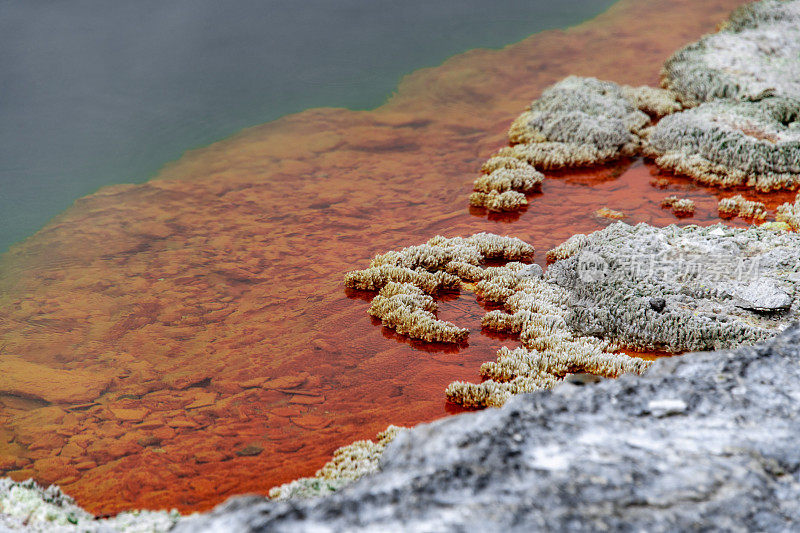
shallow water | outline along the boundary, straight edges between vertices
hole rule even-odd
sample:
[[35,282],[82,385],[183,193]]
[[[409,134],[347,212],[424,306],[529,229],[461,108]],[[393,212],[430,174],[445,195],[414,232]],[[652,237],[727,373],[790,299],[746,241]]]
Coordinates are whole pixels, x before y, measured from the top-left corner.
[[542,0],[407,0],[403,2],[384,0],[235,0],[222,3],[206,0],[111,2],[100,0],[41,1],[33,2],[2,0],[0,6],[0,185],[0,252],[33,233],[78,198],[108,184],[142,182],[186,150],[208,144],[251,126],[312,107],[331,106],[365,109],[380,105],[391,94],[401,76],[418,68],[436,65],[452,54],[478,47],[500,47],[545,29],[575,24],[605,10],[613,0],[562,0],[556,4]]
[[[336,447],[374,435],[389,424],[412,425],[448,414],[443,388],[454,379],[477,380],[480,363],[493,358],[499,345],[516,346],[515,338],[482,333],[478,322],[485,309],[467,293],[443,295],[441,317],[471,329],[468,347],[418,344],[378,325],[366,314],[369,294],[344,290],[341,281],[345,271],[364,266],[375,253],[423,242],[433,235],[467,235],[482,230],[518,236],[537,246],[536,262],[543,263],[545,251],[575,233],[594,231],[610,223],[593,215],[604,206],[627,213],[627,222],[715,224],[717,199],[728,194],[660,173],[641,159],[606,167],[550,175],[524,213],[493,216],[467,206],[471,183],[482,161],[504,143],[504,133],[511,121],[542,88],[569,73],[597,76],[623,83],[657,83],[658,66],[673,50],[712,29],[738,2],[626,0],[593,21],[567,31],[548,31],[501,51],[473,51],[406,78],[392,101],[373,112],[315,109],[260,126],[186,156],[146,184],[108,187],[84,199],[0,260],[0,469],[17,479],[32,476],[43,483],[58,482],[84,506],[100,514],[138,507],[204,510],[235,493],[267,491],[273,485],[316,471]],[[678,220],[659,203],[672,192],[696,200],[696,216]],[[769,197],[772,210],[783,199]]]

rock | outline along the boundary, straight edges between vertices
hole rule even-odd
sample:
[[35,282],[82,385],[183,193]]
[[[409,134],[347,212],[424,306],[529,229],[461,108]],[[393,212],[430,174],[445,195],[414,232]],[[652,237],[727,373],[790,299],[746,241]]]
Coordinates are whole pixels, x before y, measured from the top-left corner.
[[169,427],[179,429],[191,428],[195,428],[199,425],[195,422],[190,420],[184,419],[171,419],[166,421],[166,423]]
[[304,384],[309,379],[309,373],[303,372],[297,375],[287,375],[264,381],[260,386],[266,389],[291,389],[296,388]]
[[659,400],[653,400],[648,403],[647,410],[654,416],[661,417],[680,414],[686,411],[687,405],[683,400],[677,399],[661,399]]
[[277,407],[270,410],[270,414],[283,417],[291,417],[299,415],[305,413],[304,409],[294,405],[290,406],[284,407]]
[[297,426],[307,429],[315,430],[322,429],[330,425],[332,422],[331,418],[317,415],[306,415],[290,419]]
[[800,327],[794,326],[766,344],[729,351],[694,354],[659,360],[645,376],[627,376],[584,387],[561,386],[552,391],[516,396],[503,408],[459,415],[420,426],[398,436],[384,453],[378,472],[322,498],[274,503],[259,497],[235,497],[210,513],[182,520],[175,533],[223,531],[415,531],[470,530],[478,523],[483,531],[533,530],[580,531],[600,530],[659,531],[693,530],[703,523],[727,531],[786,531],[800,523],[800,452],[795,444],[800,434]]
[[257,456],[263,452],[263,447],[257,444],[249,444],[240,449],[236,451],[236,455],[243,457]]
[[[181,516],[175,511],[141,511],[123,512],[112,518],[98,519],[75,504],[74,500],[65,494],[56,486],[52,485],[44,489],[31,480],[17,482],[0,477],[0,531],[25,531],[33,533],[73,532],[90,533],[108,533],[120,531],[136,531],[158,533],[169,531]],[[70,481],[68,477],[62,481]]]
[[[518,210],[529,203],[524,193],[539,189],[545,177],[536,168],[549,169],[602,164],[627,156],[638,155],[652,115],[658,117],[681,110],[683,106],[672,91],[644,86],[632,87],[588,77],[569,76],[548,88],[514,122],[508,132],[510,146],[502,149],[486,161],[481,168],[482,174],[473,183],[475,191],[470,196],[470,205],[497,212]],[[619,219],[626,217],[624,213],[604,208],[595,213],[600,217]]]
[[644,149],[646,155],[653,158],[659,167],[689,176],[704,184],[727,187],[746,186],[762,191],[770,191],[783,188],[795,189],[800,183],[800,94],[797,99],[778,97],[765,98],[758,101],[728,102],[723,100],[705,103],[697,107],[665,117],[650,130]]
[[659,313],[663,311],[666,305],[666,300],[663,298],[651,298],[649,302],[650,308]]
[[159,446],[163,440],[154,435],[147,435],[135,441],[141,446],[144,447],[152,447]]
[[149,414],[149,410],[145,408],[132,409],[128,408],[119,408],[109,407],[109,411],[118,419],[128,421],[141,421]]
[[578,333],[598,336],[635,349],[677,352],[726,348],[758,342],[776,334],[800,317],[800,303],[794,299],[800,280],[800,235],[756,228],[738,229],[721,225],[703,228],[697,226],[656,228],[645,224],[632,226],[619,222],[574,242],[554,255],[565,258],[551,265],[544,279],[568,291],[565,304],[570,309],[565,321]]
[[542,267],[537,264],[532,263],[519,270],[516,274],[518,278],[523,279],[541,279],[543,276],[543,271]]
[[547,169],[597,164],[635,154],[639,151],[641,133],[650,121],[648,115],[638,109],[619,85],[593,78],[570,76],[545,90],[540,98],[532,103],[530,109],[518,118],[509,132],[509,140],[514,146],[502,149],[497,156],[516,158],[536,167]]
[[743,285],[735,285],[730,291],[737,307],[754,311],[767,312],[785,311],[790,308],[793,302],[793,298],[777,285],[774,281],[767,279],[758,279]]
[[626,218],[626,216],[623,212],[611,209],[607,207],[602,207],[595,212],[595,216],[612,220],[620,220]]
[[185,407],[187,409],[193,409],[197,408],[210,406],[214,404],[217,398],[217,393],[213,392],[200,392],[194,401]]
[[575,374],[570,374],[565,377],[564,381],[571,384],[580,386],[595,383],[602,381],[602,377],[587,373],[573,373]]
[[304,405],[312,405],[324,403],[325,399],[324,395],[300,394],[294,394],[289,400],[290,403]]
[[196,462],[200,464],[207,463],[214,463],[221,462],[225,460],[230,458],[230,455],[223,453],[219,451],[211,450],[207,450],[205,451],[199,451],[194,454],[194,458]]
[[53,403],[79,403],[94,400],[103,392],[113,377],[93,372],[74,369],[70,370],[56,369],[51,366],[34,363],[27,361],[20,356],[4,354],[0,357],[0,393],[39,399]]
[[731,99],[757,98],[767,93],[800,98],[800,3],[796,0],[786,1],[766,0],[752,4],[735,11],[719,33],[709,35],[677,52],[665,63],[662,73],[662,84],[679,94],[682,100],[690,106],[718,98]]
[[20,467],[24,464],[23,460],[15,456],[0,453],[0,471],[7,471],[14,470]]

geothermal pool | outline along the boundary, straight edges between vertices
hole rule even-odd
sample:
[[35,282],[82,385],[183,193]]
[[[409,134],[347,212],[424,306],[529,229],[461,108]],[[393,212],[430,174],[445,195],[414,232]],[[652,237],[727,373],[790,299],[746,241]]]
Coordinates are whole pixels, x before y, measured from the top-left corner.
[[67,2],[4,2],[0,7],[0,61],[4,74],[0,115],[0,251],[30,235],[80,197],[113,183],[141,183],[154,175],[166,162],[179,158],[184,151],[218,141],[243,129],[309,108],[322,106],[367,109],[381,105],[396,87],[401,76],[420,68],[434,66],[454,54],[478,47],[502,47],[538,31],[576,24],[605,10],[614,0],[564,0],[554,7],[550,2],[517,0],[406,1],[320,0],[235,0],[224,5],[208,0],[180,0],[167,4],[154,0],[110,4],[101,0],[71,0]]
[[[467,292],[442,295],[439,317],[471,329],[467,347],[421,344],[381,327],[366,314],[370,294],[343,289],[343,273],[363,266],[374,254],[422,242],[434,235],[456,236],[486,231],[517,236],[537,246],[536,261],[544,266],[544,252],[574,234],[598,230],[611,222],[594,214],[603,206],[625,213],[627,223],[709,224],[718,222],[717,199],[730,194],[661,172],[641,158],[589,170],[550,173],[524,212],[496,216],[467,205],[472,182],[482,162],[505,142],[505,131],[520,111],[548,85],[569,74],[596,76],[621,83],[657,85],[659,65],[677,48],[714,28],[739,0],[693,1],[624,0],[593,20],[565,31],[547,31],[499,51],[475,50],[406,77],[388,103],[372,111],[313,109],[253,128],[184,156],[142,185],[112,185],[84,198],[0,259],[0,475],[57,484],[89,510],[101,515],[131,508],[206,510],[235,493],[260,492],[300,476],[313,474],[338,446],[373,436],[389,424],[412,425],[442,417],[456,409],[444,402],[444,386],[456,379],[478,381],[478,367],[502,345],[518,346],[516,338],[480,331],[480,319],[486,307]],[[693,217],[677,218],[660,204],[670,193],[690,198],[698,205]],[[744,193],[745,197],[764,201],[771,210],[795,195]]]

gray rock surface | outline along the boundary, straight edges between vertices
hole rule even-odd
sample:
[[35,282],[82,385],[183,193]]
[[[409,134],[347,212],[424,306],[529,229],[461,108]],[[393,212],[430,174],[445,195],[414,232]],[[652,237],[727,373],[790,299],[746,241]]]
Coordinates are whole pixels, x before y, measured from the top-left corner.
[[594,78],[570,76],[544,90],[540,98],[532,103],[530,109],[517,119],[509,132],[509,140],[514,145],[497,152],[500,156],[520,159],[538,168],[549,169],[597,164],[635,154],[640,150],[642,132],[650,122],[648,115],[637,107],[623,86]]
[[686,104],[695,105],[718,98],[729,99],[746,99],[770,94],[800,98],[800,0],[765,0],[747,5],[735,11],[718,33],[708,35],[676,52],[665,64],[662,73],[662,85],[678,93]]
[[767,344],[730,351],[697,353],[658,361],[645,376],[630,376],[582,386],[567,383],[551,391],[517,396],[502,408],[461,415],[418,427],[399,436],[385,452],[380,471],[330,497],[278,503],[255,497],[234,498],[209,514],[182,521],[175,532],[332,531],[595,531],[599,530],[648,531],[722,530],[733,531],[796,531],[800,524],[800,365],[800,326],[795,325]]
[[644,149],[646,155],[655,159],[656,164],[661,168],[688,175],[705,184],[727,187],[746,186],[763,192],[785,188],[794,189],[800,184],[800,98],[768,97],[756,101],[733,101],[719,100],[702,104],[695,108],[667,116],[650,129]]
[[756,228],[736,229],[721,225],[706,228],[697,226],[656,228],[643,223],[633,226],[619,222],[583,238],[569,241],[578,243],[559,255],[568,257],[551,265],[545,278],[570,292],[568,323],[574,331],[615,341],[629,347],[675,351],[718,349],[754,343],[775,335],[792,322],[800,319],[800,302],[796,295],[800,284],[800,234]]

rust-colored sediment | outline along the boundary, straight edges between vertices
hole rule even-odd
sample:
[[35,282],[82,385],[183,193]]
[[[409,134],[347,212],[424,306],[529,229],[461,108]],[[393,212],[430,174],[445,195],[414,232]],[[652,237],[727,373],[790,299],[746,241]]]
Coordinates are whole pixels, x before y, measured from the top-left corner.
[[[402,338],[369,320],[367,296],[343,290],[342,275],[379,252],[421,242],[435,234],[466,235],[483,230],[516,235],[536,245],[540,262],[546,250],[575,233],[596,230],[610,222],[593,215],[600,206],[624,212],[629,222],[716,223],[718,198],[727,194],[664,175],[639,160],[597,170],[567,173],[547,180],[524,213],[492,217],[468,207],[467,199],[480,164],[503,143],[507,126],[542,88],[569,74],[587,75],[629,84],[657,83],[661,62],[678,47],[713,29],[740,0],[624,0],[597,19],[567,31],[548,31],[500,51],[472,51],[405,78],[395,96],[383,107],[369,113],[320,108],[287,117],[189,154],[144,185],[108,187],[84,199],[1,259],[0,277],[0,471],[18,479],[32,476],[41,483],[57,482],[82,505],[99,514],[134,508],[207,509],[235,493],[256,492],[314,471],[326,461],[334,448],[375,434],[390,424],[411,425],[445,415],[444,387],[453,379],[477,380],[480,363],[493,358],[498,345],[515,339],[480,333],[482,307],[466,292],[445,297],[440,316],[471,329],[469,347],[428,346]],[[695,217],[679,221],[659,206],[664,197],[674,193],[697,202]],[[662,190],[650,184],[655,175],[664,179]],[[770,196],[769,207],[786,200]]]

